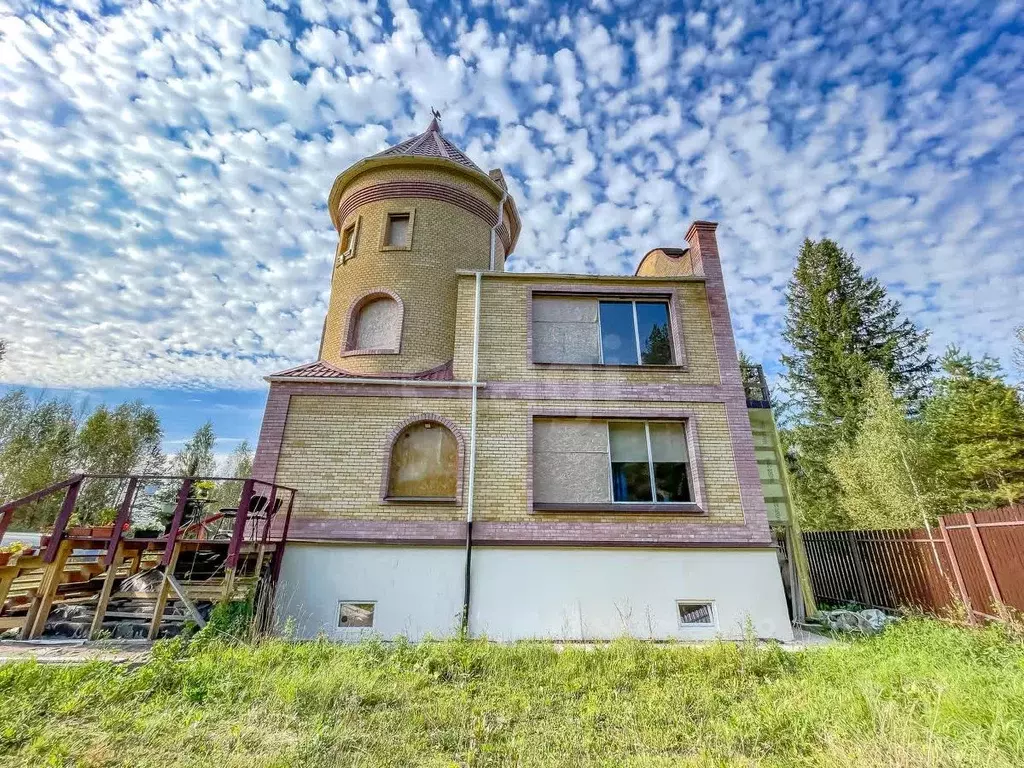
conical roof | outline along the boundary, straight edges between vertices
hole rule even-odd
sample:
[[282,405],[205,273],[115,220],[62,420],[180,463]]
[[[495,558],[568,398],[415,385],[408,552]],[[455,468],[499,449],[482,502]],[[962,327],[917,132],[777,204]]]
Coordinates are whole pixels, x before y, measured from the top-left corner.
[[445,158],[478,172],[484,173],[463,151],[442,135],[438,121],[435,116],[425,132],[401,142],[371,157],[378,158],[400,156]]

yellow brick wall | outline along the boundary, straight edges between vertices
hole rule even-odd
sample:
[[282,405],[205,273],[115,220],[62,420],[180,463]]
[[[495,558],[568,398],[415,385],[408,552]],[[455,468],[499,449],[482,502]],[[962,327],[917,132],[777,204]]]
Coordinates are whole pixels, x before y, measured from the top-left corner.
[[[480,379],[484,381],[714,385],[721,383],[704,283],[700,282],[618,280],[588,280],[583,276],[571,282],[554,281],[541,274],[531,278],[503,274],[484,276],[481,296]],[[680,320],[686,353],[687,370],[646,368],[633,370],[619,367],[539,366],[531,364],[527,358],[527,305],[530,287],[543,286],[572,286],[591,285],[602,288],[621,288],[624,295],[637,286],[677,291],[676,312]],[[472,371],[474,296],[474,277],[464,274],[460,277],[456,325],[455,378],[469,381]]]
[[[695,520],[714,523],[743,523],[739,491],[724,405],[703,403],[652,403],[643,405],[610,401],[603,402],[502,400],[479,399],[476,519],[482,521],[534,521],[653,522]],[[697,438],[704,467],[703,477],[709,517],[675,515],[531,513],[527,507],[528,444],[530,431],[529,412],[531,405],[547,409],[588,407],[597,412],[631,410],[641,417],[646,409],[690,411],[698,417]],[[468,486],[468,460],[470,408],[469,399],[314,396],[292,396],[278,468],[278,482],[298,488],[296,514],[317,517],[402,521],[416,520],[451,521],[465,519],[465,499],[462,506],[418,504],[382,504],[379,499],[387,436],[407,417],[422,413],[436,413],[454,420],[462,430],[465,442],[464,488]]]
[[464,508],[460,506],[429,504],[382,504],[379,498],[385,458],[385,444],[392,430],[408,417],[423,413],[434,413],[452,419],[462,430],[468,454],[469,430],[469,401],[465,399],[314,396],[292,396],[278,464],[277,482],[297,489],[295,514],[306,516],[400,521],[417,520],[454,521],[464,519]]
[[[660,522],[698,519],[703,522],[743,524],[739,488],[724,405],[715,403],[624,403],[620,401],[567,401],[479,400],[477,446],[477,493],[475,519],[482,521],[522,521],[527,520],[613,522]],[[527,510],[526,490],[529,411],[531,406],[547,410],[588,408],[599,414],[602,409],[619,414],[623,411],[631,411],[642,417],[644,409],[691,411],[698,417],[697,438],[704,469],[703,473],[708,510],[707,519],[665,514],[532,513]]]
[[[358,217],[358,232],[353,255],[344,264],[335,266],[321,358],[348,370],[360,374],[413,373],[436,367],[453,359],[458,269],[489,269],[490,228],[483,220],[451,203],[419,198],[404,198],[362,204],[342,224],[342,229]],[[350,306],[368,290],[386,288],[396,292],[404,302],[401,355],[342,356]],[[459,174],[428,169],[382,168],[360,175],[344,193],[341,203],[357,189],[382,181],[426,179],[465,188],[495,208],[499,198]],[[414,211],[411,249],[382,250],[381,245],[388,213]],[[499,266],[503,257],[499,240],[497,259]]]
[[694,275],[692,254],[688,251],[683,255],[675,257],[668,256],[662,249],[656,249],[646,254],[638,268],[637,275],[654,277]]

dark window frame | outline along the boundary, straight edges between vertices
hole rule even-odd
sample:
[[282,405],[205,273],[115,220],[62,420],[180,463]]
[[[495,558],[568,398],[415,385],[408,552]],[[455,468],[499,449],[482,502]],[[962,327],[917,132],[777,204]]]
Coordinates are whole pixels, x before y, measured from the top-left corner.
[[[606,421],[608,440],[609,495],[610,503],[616,505],[627,504],[651,504],[655,505],[690,504],[697,504],[697,494],[693,478],[693,459],[690,448],[691,442],[687,431],[688,425],[687,420],[657,419],[621,419],[611,418]],[[639,462],[615,462],[612,456],[611,433],[613,424],[643,424],[646,446],[648,487],[650,494],[650,499],[616,499],[616,473],[615,464],[639,464]],[[683,443],[686,456],[684,462],[656,462],[653,454],[650,427],[652,423],[678,425],[682,430]],[[687,487],[687,499],[658,500],[658,494],[656,464],[682,464]]]
[[[669,300],[657,298],[613,297],[598,297],[598,333],[600,366],[639,367],[643,366],[662,367],[670,367],[676,365],[675,359],[676,355],[672,324],[672,308]],[[636,362],[615,362],[609,363],[605,361],[605,334],[601,308],[606,304],[628,304],[631,308],[634,349]],[[645,362],[643,358],[644,350],[639,336],[640,324],[637,308],[638,304],[663,306],[665,313],[665,328],[667,333],[670,359],[666,362]]]

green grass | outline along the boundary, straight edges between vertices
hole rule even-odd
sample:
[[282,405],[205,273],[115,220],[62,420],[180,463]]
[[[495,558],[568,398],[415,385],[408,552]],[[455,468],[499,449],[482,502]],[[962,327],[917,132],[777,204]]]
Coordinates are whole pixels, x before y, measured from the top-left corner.
[[480,642],[340,646],[327,643],[232,645],[215,642],[159,645],[151,662],[134,670],[98,662],[76,667],[56,667],[27,662],[0,666],[0,765],[9,766],[485,766],[723,766],[727,765],[886,766],[1024,766],[1024,648],[995,627],[970,631],[927,620],[912,620],[887,630],[882,636],[826,649],[793,653],[774,648],[721,643],[702,648],[623,641],[595,649],[569,648],[561,652],[546,644],[497,645]]

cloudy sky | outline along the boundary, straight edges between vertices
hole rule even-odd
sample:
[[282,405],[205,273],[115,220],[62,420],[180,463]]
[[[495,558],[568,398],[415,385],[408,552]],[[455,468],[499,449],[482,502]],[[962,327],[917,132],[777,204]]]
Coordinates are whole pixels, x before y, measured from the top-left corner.
[[111,401],[139,395],[159,408],[173,441],[210,416],[225,438],[255,437],[265,394],[263,375],[315,358],[325,309],[335,238],[324,203],[333,177],[352,162],[426,128],[431,105],[443,112],[443,130],[483,168],[501,166],[509,178],[525,224],[510,269],[631,273],[639,256],[655,245],[678,245],[693,218],[716,219],[739,344],[769,364],[779,357],[784,287],[803,237],[833,236],[885,283],[917,323],[931,329],[936,351],[951,343],[1010,362],[1011,329],[1024,320],[1024,14],[1015,0],[672,3],[604,0],[573,4],[510,0],[425,4],[269,0],[47,3],[0,0],[0,336],[10,342],[0,381]]

